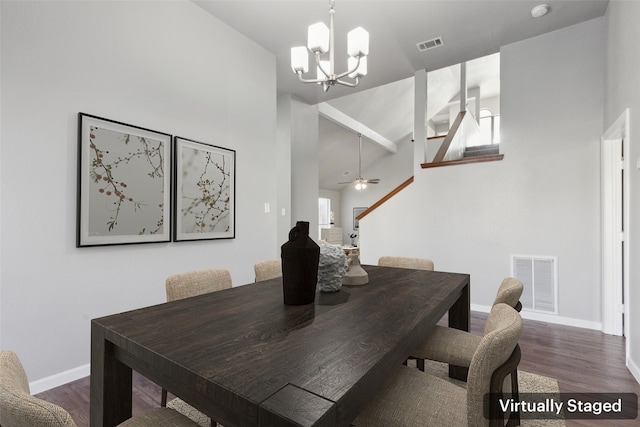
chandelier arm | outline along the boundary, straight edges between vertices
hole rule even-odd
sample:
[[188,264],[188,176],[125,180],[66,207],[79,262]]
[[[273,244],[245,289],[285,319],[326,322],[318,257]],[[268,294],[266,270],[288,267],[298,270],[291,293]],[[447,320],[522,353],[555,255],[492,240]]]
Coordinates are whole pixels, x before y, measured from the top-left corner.
[[349,82],[342,80],[335,80],[335,82],[341,85],[347,86],[350,87],[356,87],[359,83],[359,78],[355,78],[355,82]]
[[336,80],[346,76],[354,72],[358,69],[360,65],[361,56],[360,54],[357,58],[357,61],[354,67],[340,74],[335,76],[335,78]]
[[306,79],[302,77],[302,73],[297,73],[297,74],[299,81],[303,82],[304,83],[322,83],[326,81],[327,80],[321,79]]
[[[316,58],[316,64],[317,66],[325,76],[328,79],[332,79],[330,73],[326,73],[328,72],[322,67],[320,57],[320,53],[318,52],[317,51],[315,56]],[[332,67],[330,63],[330,68],[332,68]]]

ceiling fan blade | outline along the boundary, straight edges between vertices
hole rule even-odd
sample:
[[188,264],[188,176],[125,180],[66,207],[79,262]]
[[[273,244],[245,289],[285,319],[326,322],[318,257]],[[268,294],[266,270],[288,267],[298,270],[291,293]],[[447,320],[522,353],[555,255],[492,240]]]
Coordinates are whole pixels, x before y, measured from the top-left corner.
[[379,183],[380,179],[363,179],[362,182],[368,183],[375,184]]
[[348,181],[346,182],[340,182],[337,184],[352,184],[358,181]]

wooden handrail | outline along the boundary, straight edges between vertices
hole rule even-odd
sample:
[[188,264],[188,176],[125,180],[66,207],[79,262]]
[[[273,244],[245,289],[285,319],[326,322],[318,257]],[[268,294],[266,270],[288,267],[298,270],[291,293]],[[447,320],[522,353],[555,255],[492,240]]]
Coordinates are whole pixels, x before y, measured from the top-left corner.
[[443,166],[457,165],[483,162],[498,161],[503,160],[505,154],[498,154],[494,155],[487,155],[472,157],[467,157],[459,159],[447,161],[424,163],[421,164],[421,168],[425,169],[426,168],[442,167]]
[[398,186],[367,209],[356,217],[356,220],[360,220],[392,197],[410,184],[414,181],[414,177],[412,176]]
[[450,147],[454,137],[458,129],[459,128],[466,113],[466,111],[461,111],[457,116],[446,137],[442,143],[440,147],[433,160],[434,163],[438,163],[444,161],[446,154]]

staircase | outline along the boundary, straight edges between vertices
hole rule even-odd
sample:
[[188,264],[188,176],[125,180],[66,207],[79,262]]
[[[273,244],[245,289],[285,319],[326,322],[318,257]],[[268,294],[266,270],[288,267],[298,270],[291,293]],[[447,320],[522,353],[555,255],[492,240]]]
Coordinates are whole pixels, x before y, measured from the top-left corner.
[[481,156],[492,155],[499,155],[499,144],[491,144],[489,145],[482,145],[478,146],[466,147],[463,153],[464,158]]

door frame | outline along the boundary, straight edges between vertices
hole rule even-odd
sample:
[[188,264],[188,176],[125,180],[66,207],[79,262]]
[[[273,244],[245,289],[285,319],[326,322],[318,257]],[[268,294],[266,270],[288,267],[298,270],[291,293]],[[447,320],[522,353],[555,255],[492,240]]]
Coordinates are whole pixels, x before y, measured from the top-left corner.
[[[629,174],[629,111],[627,108],[618,119],[603,134],[601,140],[601,206],[602,216],[601,220],[602,238],[602,309],[603,332],[610,334],[629,336],[629,282]],[[620,152],[624,158],[620,164]],[[623,313],[626,320],[623,325],[622,317]],[[623,242],[625,250],[621,251]],[[623,308],[622,303],[623,297],[625,303]],[[624,169],[623,176],[619,176]],[[619,149],[622,142],[622,150]]]

